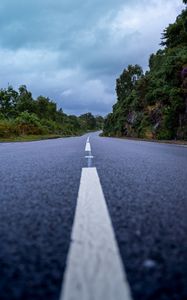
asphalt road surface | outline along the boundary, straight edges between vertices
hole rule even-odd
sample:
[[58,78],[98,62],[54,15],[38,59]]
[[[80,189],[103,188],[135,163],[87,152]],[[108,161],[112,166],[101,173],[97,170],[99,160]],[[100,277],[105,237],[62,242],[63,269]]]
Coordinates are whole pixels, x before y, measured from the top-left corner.
[[[71,234],[76,208],[82,168],[88,167],[96,167],[103,191],[123,264],[134,300],[187,300],[187,148],[183,146],[99,137],[97,133],[89,133],[93,158],[85,158],[85,144],[89,134],[81,137],[22,143],[0,143],[0,300],[58,300],[63,286],[63,278],[67,263],[67,257],[71,242]],[[114,278],[117,274],[111,274]]]

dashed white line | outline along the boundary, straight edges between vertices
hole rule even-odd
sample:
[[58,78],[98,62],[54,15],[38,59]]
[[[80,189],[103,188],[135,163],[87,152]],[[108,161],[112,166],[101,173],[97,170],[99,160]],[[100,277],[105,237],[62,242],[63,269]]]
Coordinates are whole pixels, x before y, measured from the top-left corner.
[[90,142],[86,142],[85,151],[91,152],[89,151],[91,151],[91,147]]
[[86,142],[85,151],[89,153],[84,157],[89,160],[87,162],[88,167],[91,167],[92,165],[92,160],[93,158],[92,154],[90,141],[90,137],[88,137]]
[[102,189],[96,168],[83,168],[81,178],[76,211],[71,239],[71,243],[67,261],[67,266],[64,278],[63,288],[60,300],[128,300],[132,299],[130,294],[130,290],[122,263],[111,222],[108,212]]

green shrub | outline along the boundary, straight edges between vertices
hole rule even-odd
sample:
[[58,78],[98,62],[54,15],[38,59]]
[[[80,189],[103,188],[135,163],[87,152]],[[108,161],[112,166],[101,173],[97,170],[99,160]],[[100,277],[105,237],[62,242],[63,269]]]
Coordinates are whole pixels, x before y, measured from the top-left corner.
[[158,132],[157,137],[159,140],[169,140],[173,138],[173,134],[171,130],[167,129],[162,129]]
[[16,119],[15,121],[17,129],[18,129],[19,135],[27,135],[32,134],[34,135],[41,134],[45,133],[45,129],[42,126],[39,120],[39,119],[34,113],[22,112]]
[[17,136],[19,133],[19,131],[14,121],[15,120],[0,120],[0,137],[4,138],[13,136]]

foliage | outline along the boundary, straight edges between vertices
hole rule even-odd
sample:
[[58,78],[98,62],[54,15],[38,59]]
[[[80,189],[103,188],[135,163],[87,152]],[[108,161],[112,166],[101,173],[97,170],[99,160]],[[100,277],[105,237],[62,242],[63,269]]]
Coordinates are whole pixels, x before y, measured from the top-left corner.
[[177,18],[175,23],[168,26],[164,31],[161,44],[165,47],[159,50],[156,54],[151,54],[149,61],[149,70],[144,74],[140,66],[136,65],[127,67],[116,81],[117,102],[113,107],[113,112],[105,118],[104,131],[104,135],[122,135],[138,137],[144,137],[162,139],[172,139],[174,138],[187,139],[187,9],[185,9]]
[[85,114],[78,117],[73,115],[67,116],[60,107],[58,110],[55,102],[43,96],[39,96],[36,100],[32,98],[32,93],[28,91],[26,86],[24,85],[19,87],[18,91],[14,90],[12,86],[8,86],[8,89],[0,89],[0,138],[7,138],[16,136],[53,134],[67,136],[80,134],[89,130],[101,129],[104,121],[103,118],[99,116],[95,117],[90,113]]
[[89,130],[94,130],[96,127],[96,120],[94,116],[90,113],[86,113],[86,114],[81,115],[79,118],[81,122],[81,124],[83,127],[83,129],[86,125],[88,129]]

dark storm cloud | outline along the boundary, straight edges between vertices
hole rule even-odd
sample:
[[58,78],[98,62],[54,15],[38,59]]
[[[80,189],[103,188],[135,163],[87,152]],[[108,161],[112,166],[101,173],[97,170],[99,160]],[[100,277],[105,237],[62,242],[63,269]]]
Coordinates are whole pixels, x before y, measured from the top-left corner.
[[140,63],[146,69],[149,54],[157,49],[161,32],[168,23],[174,21],[182,6],[180,0],[167,0],[133,1],[109,0],[105,1],[95,0],[55,0],[34,0],[30,1],[20,0],[1,0],[0,7],[0,70],[1,86],[6,87],[8,82],[16,87],[20,84],[25,84],[33,91],[34,97],[43,94],[55,99],[64,110],[73,113],[78,113],[88,111],[105,114],[110,111],[115,99],[115,79],[128,64]]

